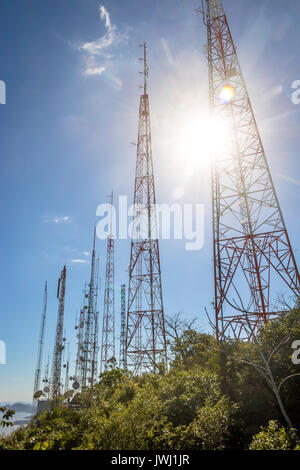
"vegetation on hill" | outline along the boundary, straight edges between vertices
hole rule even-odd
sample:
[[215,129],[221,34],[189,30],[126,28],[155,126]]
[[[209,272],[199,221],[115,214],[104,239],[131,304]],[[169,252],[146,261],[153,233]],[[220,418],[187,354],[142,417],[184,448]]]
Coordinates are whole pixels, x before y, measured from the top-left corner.
[[[40,450],[55,449],[139,450],[150,449],[168,450],[275,449],[299,449],[297,434],[293,428],[300,430],[300,375],[300,366],[292,362],[293,342],[300,339],[300,308],[297,307],[287,315],[272,321],[265,327],[261,329],[256,343],[228,342],[219,346],[213,336],[197,332],[192,325],[181,323],[178,317],[168,322],[170,354],[171,358],[169,372],[162,369],[156,374],[133,377],[128,372],[117,369],[105,372],[97,385],[86,390],[77,397],[78,410],[62,405],[45,413],[26,427],[22,427],[7,438],[0,440],[0,449],[30,449]],[[293,425],[288,424],[268,378],[259,348],[266,357],[277,389],[281,381],[280,396],[285,413]]]

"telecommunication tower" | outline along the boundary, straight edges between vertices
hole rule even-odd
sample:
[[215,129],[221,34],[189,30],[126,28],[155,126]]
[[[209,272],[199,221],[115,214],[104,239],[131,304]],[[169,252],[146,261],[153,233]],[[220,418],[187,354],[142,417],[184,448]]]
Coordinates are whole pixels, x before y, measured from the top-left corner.
[[119,365],[120,369],[126,369],[127,365],[126,364],[126,285],[122,285],[121,288],[121,317],[120,338],[120,344]]
[[[70,378],[69,374],[70,362],[70,350],[69,343],[67,343],[67,349],[66,354],[64,358],[64,362],[63,367],[65,369],[65,373],[64,390],[64,394],[68,392],[69,388],[69,382]],[[64,352],[66,350],[65,348]]]
[[46,322],[47,300],[47,282],[46,280],[44,291],[43,306],[41,322],[39,342],[37,362],[37,366],[35,375],[34,384],[33,398],[36,399],[36,394],[41,391],[40,390],[41,380],[42,364],[43,350],[44,343],[45,327]]
[[156,372],[158,364],[163,363],[167,366],[166,344],[164,314],[162,291],[159,246],[157,231],[155,206],[156,202],[153,167],[149,101],[147,86],[148,73],[147,54],[147,48],[145,43],[139,45],[143,48],[143,58],[139,58],[143,65],[144,87],[140,98],[138,135],[134,199],[134,205],[139,221],[133,228],[130,259],[126,337],[126,348],[127,366],[134,374],[138,375],[144,372]]
[[49,399],[50,388],[49,384],[50,384],[49,374],[50,370],[50,356],[49,354],[47,363],[45,367],[44,379],[42,381],[44,385],[43,389],[43,393],[46,399]]
[[82,349],[81,380],[81,386],[84,387],[88,385],[93,385],[96,379],[97,372],[95,367],[96,363],[95,352],[97,355],[98,347],[98,335],[95,334],[98,328],[97,296],[98,276],[98,271],[99,263],[96,257],[96,251],[95,247],[96,239],[96,227],[94,230],[94,235],[91,265],[91,274],[87,297],[88,303],[83,309],[87,311],[81,313],[81,321],[83,318],[84,324],[84,337]]
[[[107,240],[107,249],[106,272],[105,282],[104,301],[103,323],[102,330],[101,356],[100,373],[102,373],[109,368],[110,365],[114,366],[116,361],[115,352],[115,303],[114,280],[114,237],[112,231],[112,212],[111,217],[110,228]],[[111,206],[113,206],[113,192],[110,197],[111,201]]]
[[77,331],[77,349],[75,367],[75,371],[73,379],[73,389],[80,389],[80,383],[82,375],[83,353],[84,328],[85,322],[85,310],[83,306],[80,311],[79,317],[78,321],[76,320],[75,330]]
[[55,399],[60,395],[62,391],[61,375],[62,361],[62,353],[64,349],[65,338],[63,336],[64,314],[65,288],[66,290],[66,266],[64,266],[59,279],[58,284],[57,293],[57,297],[59,301],[58,316],[57,322],[53,356],[51,376],[51,389],[50,391],[52,400]]
[[98,299],[98,295],[100,286],[99,285],[99,257],[96,260],[96,266],[95,273],[96,271],[95,282],[96,288],[94,298],[94,320],[93,343],[92,366],[92,372],[91,376],[92,380],[91,379],[92,385],[96,381],[98,373],[98,365],[99,343],[99,322]]
[[210,109],[212,122],[217,132],[213,139],[218,141],[218,130],[222,125],[228,137],[222,147],[213,151],[212,178],[214,282],[215,286],[214,302],[217,339],[221,341],[227,337],[250,340],[259,327],[275,316],[284,312],[276,307],[276,296],[283,288],[297,297],[300,293],[300,278],[290,241],[270,172],[261,138],[239,62],[235,46],[221,0],[206,0],[206,6],[202,5],[203,20],[207,28],[207,48],[208,52]]

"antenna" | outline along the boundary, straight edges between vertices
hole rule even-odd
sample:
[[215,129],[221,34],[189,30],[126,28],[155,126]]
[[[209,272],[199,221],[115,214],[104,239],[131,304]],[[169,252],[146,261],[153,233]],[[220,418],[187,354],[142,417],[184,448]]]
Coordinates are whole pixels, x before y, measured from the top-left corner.
[[81,381],[81,386],[84,387],[90,384],[93,385],[96,378],[96,359],[95,355],[98,349],[98,338],[97,331],[98,315],[96,311],[97,286],[98,278],[98,271],[99,267],[96,258],[96,224],[94,227],[93,246],[91,264],[91,269],[90,282],[88,288],[88,293],[84,296],[88,298],[88,305],[84,307],[86,311],[84,315],[84,338],[82,354]]
[[139,87],[144,89],[144,95],[148,94],[147,93],[147,81],[149,74],[149,68],[147,62],[147,47],[146,42],[139,44],[139,47],[143,48],[143,57],[138,59],[140,60],[139,61],[143,63],[143,71],[138,73],[145,75],[144,76],[144,85],[143,87]]
[[41,322],[39,342],[37,362],[37,366],[35,375],[33,395],[35,397],[36,395],[40,390],[41,373],[42,367],[42,362],[43,350],[45,330],[46,321],[47,301],[47,282],[46,280],[44,291],[43,306]]
[[121,286],[121,319],[120,340],[120,350],[119,363],[120,369],[126,369],[127,366],[126,361],[126,286],[125,284]]
[[64,322],[64,303],[65,299],[66,279],[66,266],[64,266],[58,281],[57,296],[59,303],[57,324],[56,329],[55,342],[54,346],[52,367],[51,380],[51,395],[52,399],[56,399],[60,395],[61,391],[61,377],[62,355],[64,348],[63,328]]
[[[114,244],[112,212],[111,210],[110,232],[107,241],[107,248],[106,271],[105,281],[104,304],[103,321],[102,332],[101,353],[100,374],[107,370],[110,364],[114,365],[116,361],[115,356],[115,304],[114,281]],[[113,206],[113,191],[110,196],[111,202],[111,206]]]
[[128,368],[136,375],[140,375],[145,372],[156,372],[159,363],[164,363],[167,367],[167,356],[164,317],[159,249],[159,242],[157,237],[155,209],[156,202],[153,165],[150,120],[149,99],[147,93],[147,84],[148,70],[146,50],[146,44],[144,43],[139,46],[144,48],[144,78],[144,93],[140,98],[138,139],[137,148],[134,202],[134,206],[141,208],[141,220],[139,234],[133,236],[131,242],[126,333],[126,359]]

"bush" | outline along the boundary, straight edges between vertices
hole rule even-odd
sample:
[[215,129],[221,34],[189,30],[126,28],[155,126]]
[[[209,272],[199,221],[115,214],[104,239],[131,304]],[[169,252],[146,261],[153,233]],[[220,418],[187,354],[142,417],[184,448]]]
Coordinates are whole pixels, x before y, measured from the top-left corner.
[[280,426],[277,421],[273,420],[269,422],[268,427],[262,427],[261,432],[254,436],[249,448],[252,450],[290,450],[294,448],[293,443],[293,439],[290,432],[285,429],[285,428]]

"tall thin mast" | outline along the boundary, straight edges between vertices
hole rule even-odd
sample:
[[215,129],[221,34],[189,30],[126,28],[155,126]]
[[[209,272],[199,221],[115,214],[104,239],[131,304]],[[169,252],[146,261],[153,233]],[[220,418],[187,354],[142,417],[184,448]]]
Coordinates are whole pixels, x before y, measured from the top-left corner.
[[41,383],[40,385],[41,380],[42,362],[43,352],[44,340],[46,320],[47,302],[47,282],[46,280],[44,291],[43,306],[41,322],[39,342],[37,361],[37,366],[35,375],[34,386],[33,396],[35,397],[35,395],[40,389]]
[[61,385],[62,387],[61,378],[62,354],[64,347],[63,329],[64,323],[64,303],[65,299],[66,279],[66,267],[65,265],[62,271],[58,282],[57,297],[59,301],[58,315],[54,348],[53,357],[51,379],[51,398],[56,399],[61,393]]
[[[102,373],[108,369],[109,365],[115,365],[116,360],[115,353],[115,305],[114,282],[114,237],[112,231],[112,218],[111,218],[110,227],[110,232],[107,239],[107,249],[106,272],[105,282],[104,305],[102,335],[101,354],[101,359],[100,372]],[[113,205],[113,192],[111,195],[111,208]],[[112,217],[112,210],[111,212],[111,217]]]
[[83,356],[83,364],[82,369],[83,373],[82,382],[82,386],[84,387],[90,384],[93,384],[95,379],[94,374],[93,368],[94,346],[95,313],[95,302],[97,277],[96,268],[96,251],[95,247],[96,239],[96,226],[94,232],[93,246],[91,264],[91,273],[88,294],[88,302],[86,315],[85,322],[84,345]]
[[120,339],[120,344],[119,365],[120,369],[126,369],[127,366],[126,361],[126,285],[122,285],[121,288],[121,318]]
[[50,382],[49,378],[50,360],[50,356],[49,354],[47,363],[45,367],[44,379],[42,381],[44,385],[43,389],[44,395],[46,398],[47,399],[49,398],[50,388],[49,386]]
[[67,350],[64,367],[65,369],[65,378],[64,389],[64,393],[66,393],[69,389],[69,382],[70,378],[69,374],[70,360],[70,353],[69,342],[67,345]]
[[99,317],[98,304],[99,282],[99,258],[96,259],[95,274],[95,284],[94,307],[94,321],[93,342],[93,346],[92,369],[92,374],[91,372],[92,380],[92,384],[97,380],[98,370],[98,364],[99,342]]

